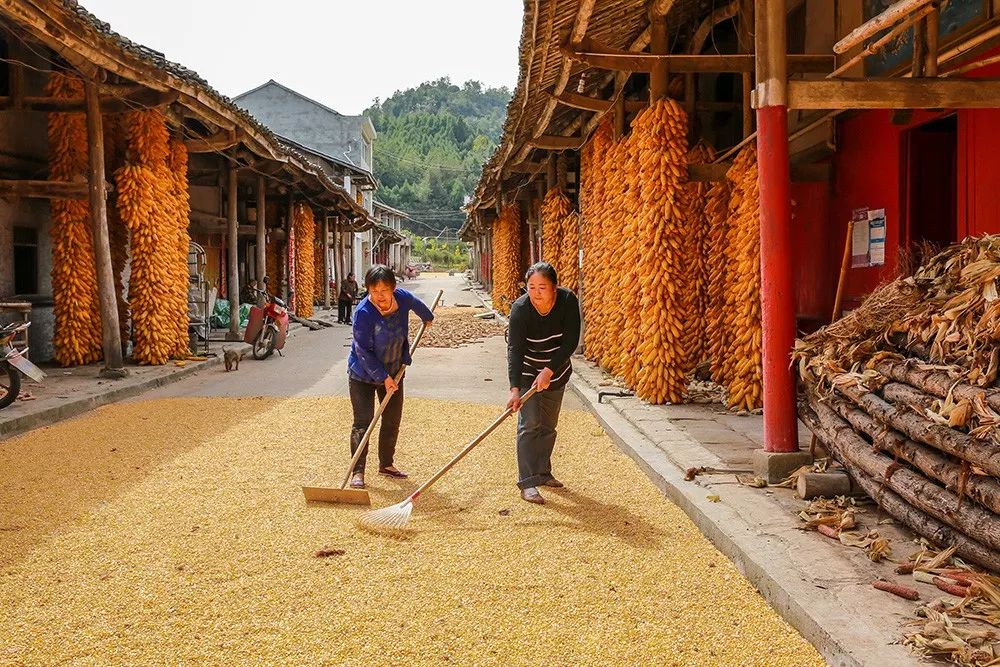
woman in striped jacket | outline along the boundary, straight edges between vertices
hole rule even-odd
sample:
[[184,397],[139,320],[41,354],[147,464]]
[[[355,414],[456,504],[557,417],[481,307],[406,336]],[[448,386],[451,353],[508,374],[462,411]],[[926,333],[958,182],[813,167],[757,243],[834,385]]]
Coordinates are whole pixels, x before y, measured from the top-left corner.
[[[519,412],[517,437],[518,481],[522,500],[543,505],[545,500],[538,491],[539,486],[560,487],[564,486],[551,473],[551,456],[557,435],[556,430],[565,387],[572,372],[571,357],[579,343],[581,324],[580,307],[576,295],[566,288],[558,287],[556,271],[549,263],[538,262],[526,272],[527,293],[516,300],[511,307],[508,342],[508,371],[510,386],[509,408]],[[540,391],[522,405],[520,396],[534,384]]]

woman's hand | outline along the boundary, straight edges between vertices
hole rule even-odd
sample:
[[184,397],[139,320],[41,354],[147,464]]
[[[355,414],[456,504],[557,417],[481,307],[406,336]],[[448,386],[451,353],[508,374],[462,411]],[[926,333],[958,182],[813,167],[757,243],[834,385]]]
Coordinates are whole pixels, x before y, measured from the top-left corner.
[[393,377],[387,376],[384,381],[384,385],[387,393],[391,394],[397,391],[398,387],[396,382]]
[[429,328],[433,325],[433,321],[431,320],[425,320],[427,321],[423,321],[425,328]]
[[519,388],[511,388],[510,393],[509,399],[506,407],[515,413],[519,410],[521,402],[520,401],[520,392]]
[[538,391],[544,391],[550,386],[553,374],[552,370],[546,367],[541,370],[534,381],[533,384],[537,387]]

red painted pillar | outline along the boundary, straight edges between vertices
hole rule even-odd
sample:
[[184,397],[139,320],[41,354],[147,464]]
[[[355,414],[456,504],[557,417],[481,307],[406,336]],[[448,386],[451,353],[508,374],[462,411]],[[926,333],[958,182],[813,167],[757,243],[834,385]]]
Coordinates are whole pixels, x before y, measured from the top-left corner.
[[790,365],[795,333],[796,295],[793,275],[789,154],[787,126],[788,99],[787,87],[787,0],[755,0],[755,58],[757,73],[757,134],[760,199],[761,280],[764,443],[766,452],[792,452],[798,450],[796,399],[796,382]]
[[758,133],[758,161],[760,188],[760,212],[763,387],[765,452],[795,452],[798,448],[795,378],[790,364],[790,355],[794,344],[796,299],[793,274],[787,110],[786,106],[768,106],[757,109]]

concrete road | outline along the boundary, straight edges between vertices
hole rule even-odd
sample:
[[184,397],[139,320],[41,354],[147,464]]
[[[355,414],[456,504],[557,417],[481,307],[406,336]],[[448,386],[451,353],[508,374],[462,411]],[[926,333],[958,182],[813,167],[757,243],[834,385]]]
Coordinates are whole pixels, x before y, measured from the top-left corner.
[[[351,337],[350,327],[338,325],[334,328],[312,332],[305,331],[289,339],[282,358],[275,355],[264,361],[244,358],[238,372],[226,372],[220,368],[200,373],[186,380],[143,395],[139,400],[192,396],[231,397],[263,396],[274,397],[318,396],[347,396],[347,359]],[[507,399],[505,342],[502,337],[495,337],[482,342],[454,349],[420,348],[414,356],[414,365],[407,374],[406,395],[445,400],[458,400],[500,405]],[[439,290],[444,289],[444,305],[467,304],[481,306],[480,300],[466,285],[463,277],[431,276],[404,282],[400,286],[411,291],[429,304]],[[583,409],[574,393],[567,391],[565,401],[566,408]]]

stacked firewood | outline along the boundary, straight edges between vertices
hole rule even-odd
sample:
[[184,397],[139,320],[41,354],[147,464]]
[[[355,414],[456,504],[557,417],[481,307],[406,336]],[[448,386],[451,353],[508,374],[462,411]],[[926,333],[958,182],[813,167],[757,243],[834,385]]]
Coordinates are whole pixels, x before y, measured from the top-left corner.
[[942,546],[955,546],[959,556],[1000,572],[1000,389],[996,388],[1000,355],[1000,235],[968,239],[931,258],[910,277],[898,279],[874,292],[859,308],[832,325],[797,342],[794,358],[806,391],[799,410],[804,421],[861,485],[885,510],[923,536]]

